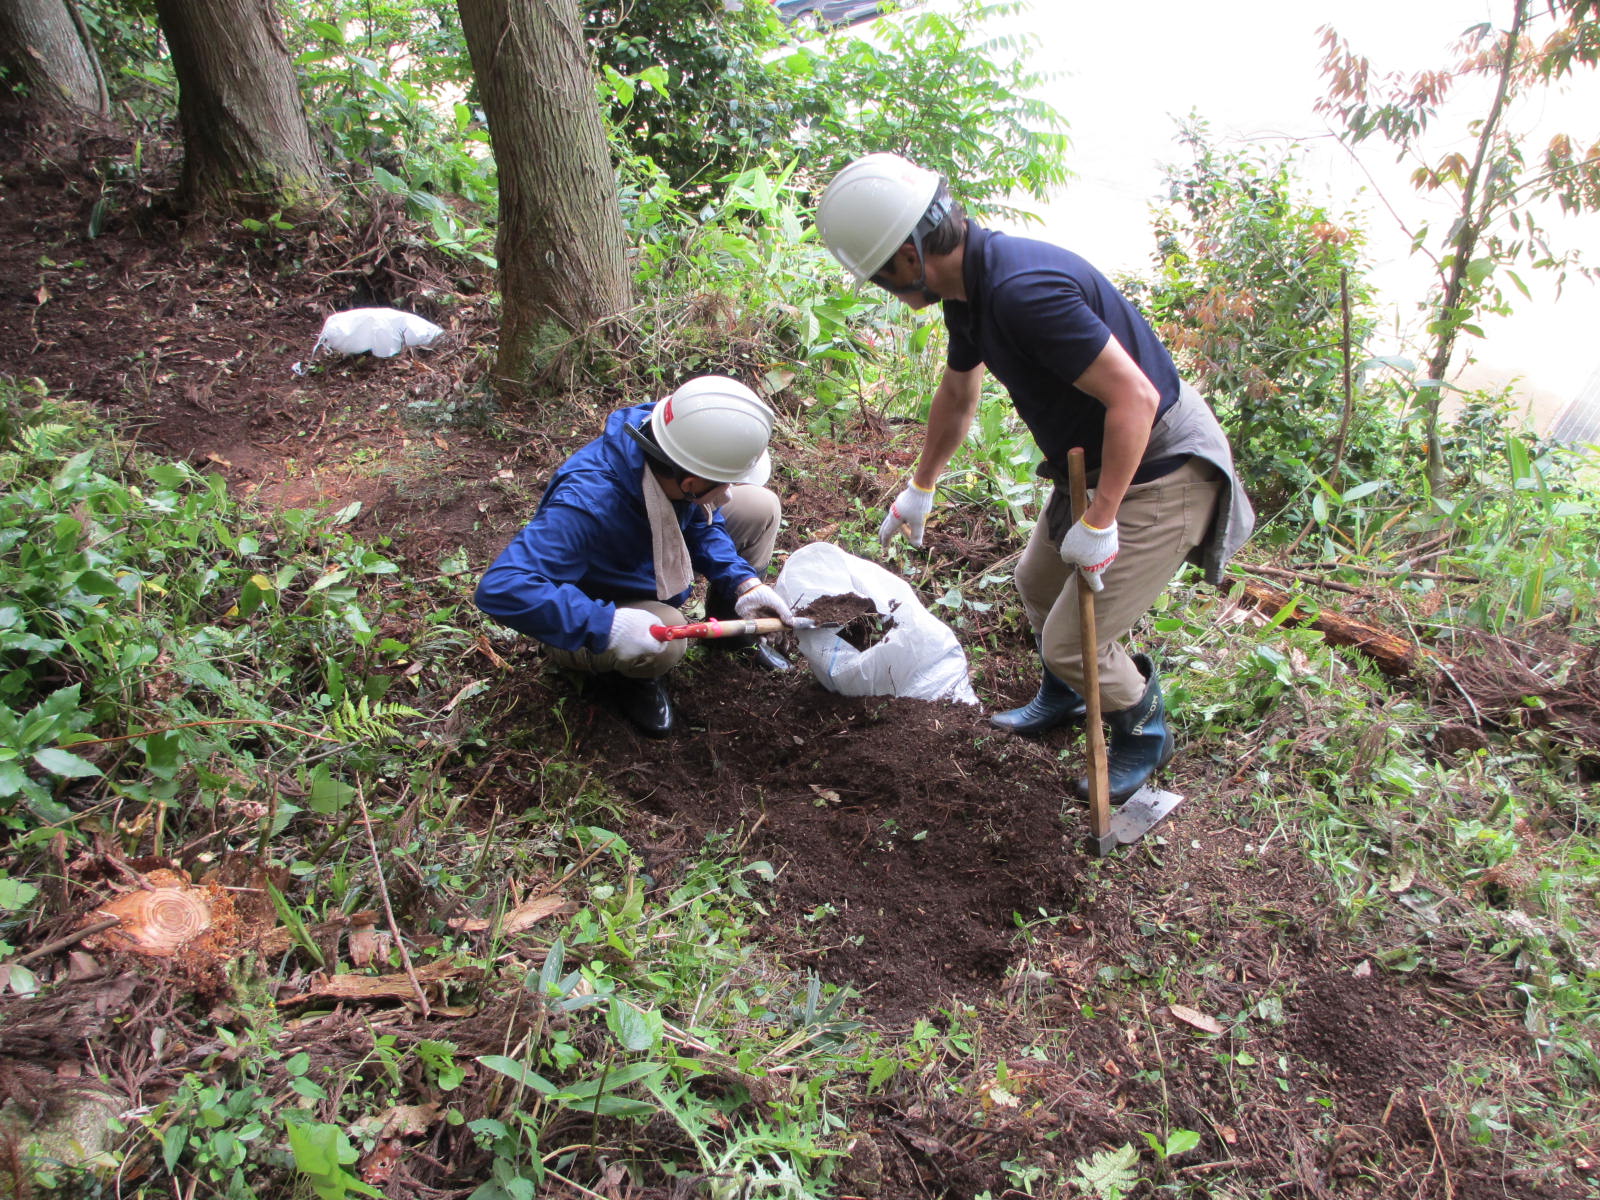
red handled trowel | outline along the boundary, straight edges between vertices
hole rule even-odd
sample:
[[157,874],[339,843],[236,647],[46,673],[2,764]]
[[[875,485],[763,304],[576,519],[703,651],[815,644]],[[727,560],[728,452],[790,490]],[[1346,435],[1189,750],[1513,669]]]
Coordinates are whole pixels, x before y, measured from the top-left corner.
[[819,623],[809,618],[797,617],[791,627],[778,618],[757,618],[724,620],[710,619],[700,622],[670,626],[655,624],[650,627],[650,634],[660,641],[699,638],[711,639],[729,637],[758,636],[779,633],[789,628],[804,629],[837,627],[839,623]]

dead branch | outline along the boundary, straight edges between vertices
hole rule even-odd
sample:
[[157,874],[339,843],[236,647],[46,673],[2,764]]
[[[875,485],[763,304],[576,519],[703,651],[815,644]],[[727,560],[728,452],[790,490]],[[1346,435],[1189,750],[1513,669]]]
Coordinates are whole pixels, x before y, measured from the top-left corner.
[[431,1016],[431,1008],[425,991],[418,977],[402,935],[395,918],[380,857],[372,829],[369,810],[358,788],[356,799],[360,808],[367,841],[377,875],[377,882],[389,928],[400,955],[403,967],[419,1001],[421,1014],[425,1018]]
[[[1330,645],[1351,647],[1370,657],[1387,676],[1398,678],[1416,678],[1424,664],[1435,665],[1438,661],[1437,654],[1388,630],[1352,619],[1326,606],[1319,606],[1315,614],[1307,617],[1293,616],[1288,619],[1291,623],[1306,625],[1322,633]],[[1246,580],[1243,585],[1242,602],[1275,616],[1299,601],[1269,584]]]
[[50,942],[13,960],[16,965],[24,965],[70,947],[87,938],[121,923],[121,917],[112,916],[93,923]]

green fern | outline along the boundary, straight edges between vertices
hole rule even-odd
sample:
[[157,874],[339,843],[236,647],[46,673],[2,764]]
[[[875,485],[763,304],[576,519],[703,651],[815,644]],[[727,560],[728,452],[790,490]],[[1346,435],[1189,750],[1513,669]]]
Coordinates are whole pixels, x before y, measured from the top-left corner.
[[1134,1145],[1128,1144],[1118,1149],[1098,1152],[1090,1158],[1076,1160],[1073,1165],[1078,1174],[1072,1177],[1071,1182],[1085,1193],[1094,1195],[1101,1200],[1120,1200],[1137,1185],[1140,1179],[1136,1170],[1139,1154]]
[[76,427],[64,423],[44,422],[19,430],[16,440],[19,448],[40,459],[54,459],[63,447],[74,441],[81,435]]
[[331,728],[344,742],[368,742],[398,737],[400,732],[394,721],[403,718],[418,718],[423,715],[417,710],[405,705],[389,702],[372,703],[369,697],[364,696],[355,704],[347,697],[339,709],[335,710],[330,719]]

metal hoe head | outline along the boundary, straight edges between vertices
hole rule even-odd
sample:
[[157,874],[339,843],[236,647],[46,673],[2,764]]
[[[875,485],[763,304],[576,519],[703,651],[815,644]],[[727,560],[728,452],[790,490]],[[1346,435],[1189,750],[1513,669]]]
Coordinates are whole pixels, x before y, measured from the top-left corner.
[[1102,857],[1109,855],[1119,844],[1130,844],[1152,830],[1170,815],[1185,798],[1181,795],[1145,784],[1112,812],[1108,831],[1105,835],[1093,839],[1097,853]]

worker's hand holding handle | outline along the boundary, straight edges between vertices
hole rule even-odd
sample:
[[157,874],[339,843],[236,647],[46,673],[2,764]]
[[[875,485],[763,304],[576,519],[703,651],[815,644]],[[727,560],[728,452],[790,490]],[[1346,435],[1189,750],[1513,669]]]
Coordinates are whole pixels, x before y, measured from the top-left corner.
[[1060,554],[1063,561],[1080,569],[1090,589],[1097,592],[1103,589],[1102,575],[1119,553],[1118,525],[1114,519],[1108,528],[1098,529],[1088,524],[1086,520],[1080,519],[1070,529],[1060,545]]
[[657,620],[651,613],[640,609],[618,606],[615,610],[612,626],[605,650],[615,653],[621,660],[629,660],[652,657],[662,652],[665,643],[653,636],[651,631]]
[[912,479],[892,504],[880,527],[879,536],[881,546],[887,548],[897,534],[903,533],[913,546],[919,548],[923,546],[926,521],[932,507],[934,495],[933,490],[923,490]]
[[792,609],[771,586],[753,579],[747,581],[736,597],[734,606],[737,616],[746,619],[754,619],[762,617],[775,617],[781,620],[785,626],[794,627],[795,619]]

